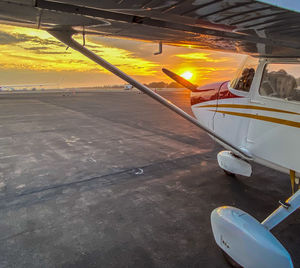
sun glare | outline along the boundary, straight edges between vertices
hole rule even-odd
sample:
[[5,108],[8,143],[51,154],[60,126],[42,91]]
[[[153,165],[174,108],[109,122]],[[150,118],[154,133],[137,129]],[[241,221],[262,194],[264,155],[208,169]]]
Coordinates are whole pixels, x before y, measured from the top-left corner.
[[193,77],[193,73],[189,71],[185,71],[185,72],[181,74],[181,77],[186,78],[184,79],[189,80]]

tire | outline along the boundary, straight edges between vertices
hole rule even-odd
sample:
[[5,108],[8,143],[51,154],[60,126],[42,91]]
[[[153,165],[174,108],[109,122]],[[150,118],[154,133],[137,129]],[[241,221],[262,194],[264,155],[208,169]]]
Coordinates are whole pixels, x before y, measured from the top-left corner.
[[236,262],[226,253],[222,250],[221,250],[224,257],[226,261],[231,267],[238,268],[244,268]]
[[224,169],[223,170],[224,172],[227,176],[234,177],[237,175],[234,173],[232,173]]

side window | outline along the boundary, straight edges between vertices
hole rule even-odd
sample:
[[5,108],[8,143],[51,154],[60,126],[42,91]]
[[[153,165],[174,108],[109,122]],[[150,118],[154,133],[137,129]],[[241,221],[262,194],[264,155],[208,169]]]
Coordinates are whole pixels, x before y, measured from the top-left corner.
[[259,62],[257,58],[249,57],[248,57],[243,64],[239,69],[231,83],[230,86],[234,89],[242,91],[249,92],[255,73]]
[[283,99],[293,101],[300,101],[300,90],[299,86],[300,82],[300,64],[289,64],[291,63],[282,64],[272,63],[274,64],[269,64],[265,67],[260,87],[259,91],[260,95],[265,96]]

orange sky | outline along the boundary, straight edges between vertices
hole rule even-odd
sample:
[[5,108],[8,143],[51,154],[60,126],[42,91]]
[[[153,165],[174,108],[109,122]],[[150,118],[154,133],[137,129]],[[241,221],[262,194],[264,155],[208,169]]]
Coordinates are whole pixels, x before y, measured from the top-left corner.
[[[70,49],[66,50],[65,46],[44,31],[26,28],[1,25],[0,36],[0,53],[1,59],[0,84],[56,83],[58,87],[90,86],[119,84],[123,82],[86,58],[79,53]],[[86,40],[87,47],[121,69],[144,83],[155,81],[172,82],[161,71],[162,66],[180,74],[186,71],[193,72],[192,82],[201,85],[207,83],[229,79],[233,76],[242,58],[242,55],[231,54],[179,47],[164,46],[162,55],[153,56],[158,49],[157,44],[140,42],[129,40],[90,36]],[[78,36],[78,41],[83,37]]]

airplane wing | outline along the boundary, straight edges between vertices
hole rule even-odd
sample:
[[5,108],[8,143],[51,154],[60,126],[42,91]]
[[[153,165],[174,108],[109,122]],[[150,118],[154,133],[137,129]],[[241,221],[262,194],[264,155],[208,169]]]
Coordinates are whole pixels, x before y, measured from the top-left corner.
[[152,0],[104,0],[100,1],[88,0],[57,0],[53,1],[43,0],[7,0],[0,2],[0,22],[8,24],[44,29],[48,30],[53,28],[65,30],[71,28],[79,32],[116,37],[122,37],[154,42],[162,42],[166,44],[180,46],[190,46],[199,48],[242,53],[260,56],[271,56],[294,57],[300,56],[300,2],[292,0]]

